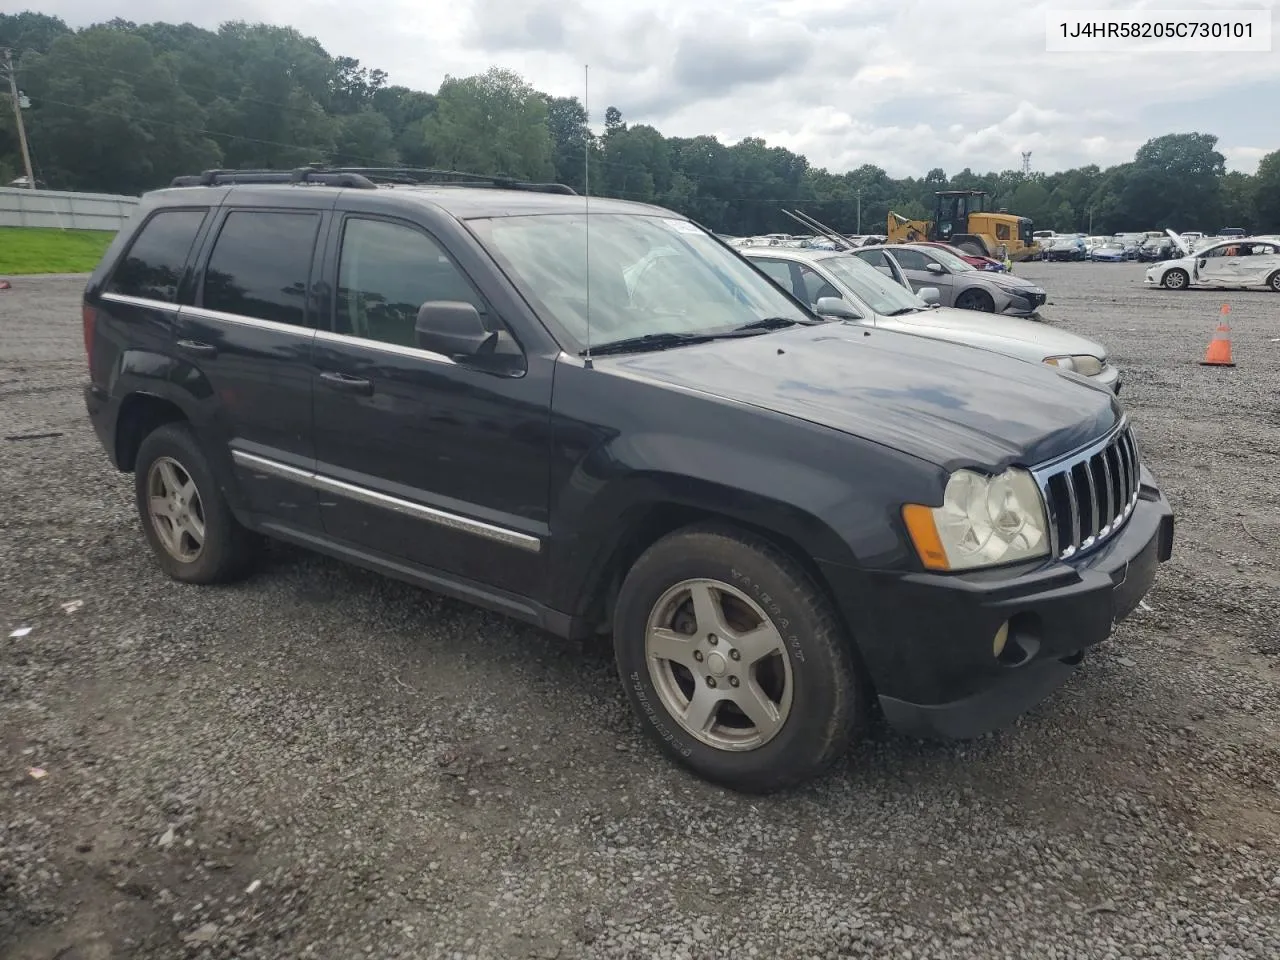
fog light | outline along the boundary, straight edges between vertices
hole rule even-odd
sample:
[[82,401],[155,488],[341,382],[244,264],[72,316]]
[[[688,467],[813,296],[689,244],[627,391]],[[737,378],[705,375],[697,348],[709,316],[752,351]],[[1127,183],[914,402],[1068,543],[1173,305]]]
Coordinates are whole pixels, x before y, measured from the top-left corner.
[[1005,622],[998,630],[995,635],[993,645],[993,653],[996,658],[1000,658],[1005,649],[1008,638],[1009,630],[1009,623]]

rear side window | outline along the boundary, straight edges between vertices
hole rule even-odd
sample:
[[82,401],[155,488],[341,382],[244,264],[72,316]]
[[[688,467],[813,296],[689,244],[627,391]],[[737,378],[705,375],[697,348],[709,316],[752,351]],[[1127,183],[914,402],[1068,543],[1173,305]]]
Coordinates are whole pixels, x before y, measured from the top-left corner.
[[162,210],[146,221],[113,274],[106,292],[168,303],[177,303],[178,289],[191,247],[208,210]]
[[224,222],[209,259],[203,284],[201,305],[207,309],[296,326],[306,326],[306,304],[313,253],[320,221],[319,214],[298,212],[231,211]]

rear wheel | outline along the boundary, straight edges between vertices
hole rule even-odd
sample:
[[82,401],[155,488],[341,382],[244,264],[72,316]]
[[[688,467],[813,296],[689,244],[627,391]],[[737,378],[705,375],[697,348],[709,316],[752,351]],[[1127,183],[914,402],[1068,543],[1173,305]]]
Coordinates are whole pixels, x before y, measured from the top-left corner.
[[146,536],[162,568],[169,576],[184,582],[202,584],[229,582],[247,573],[256,554],[256,538],[236,520],[216,482],[203,450],[186,423],[169,423],[154,430],[141,442],[135,464],[135,500]]
[[971,256],[987,256],[986,251],[977,244],[971,241],[962,241],[956,247]]
[[1186,289],[1189,285],[1189,276],[1187,272],[1179,268],[1175,268],[1166,272],[1162,280],[1162,285],[1168,289],[1177,290]]
[[956,299],[955,304],[956,308],[987,312],[994,312],[994,301],[990,294],[978,289],[969,289],[960,293]]
[[767,793],[816,776],[843,754],[862,726],[868,701],[848,639],[824,594],[797,563],[760,538],[714,527],[695,527],[668,536],[646,551],[627,574],[616,605],[614,629],[615,655],[627,694],[646,731],[670,757],[706,779],[744,792]]

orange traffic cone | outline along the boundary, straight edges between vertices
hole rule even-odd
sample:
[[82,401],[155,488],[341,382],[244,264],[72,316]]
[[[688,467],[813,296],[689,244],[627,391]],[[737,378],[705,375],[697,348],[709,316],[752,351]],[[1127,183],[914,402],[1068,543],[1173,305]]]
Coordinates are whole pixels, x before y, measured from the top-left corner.
[[1221,308],[1221,314],[1224,318],[1218,326],[1204,358],[1199,365],[1234,367],[1229,334],[1230,329],[1224,317],[1231,311],[1229,305],[1224,303]]

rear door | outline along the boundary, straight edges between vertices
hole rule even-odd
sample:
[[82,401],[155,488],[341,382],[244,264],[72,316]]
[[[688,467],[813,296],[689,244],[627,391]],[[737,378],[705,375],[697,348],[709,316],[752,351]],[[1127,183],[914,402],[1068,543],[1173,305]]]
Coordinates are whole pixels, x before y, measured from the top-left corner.
[[315,464],[310,356],[315,314],[312,304],[313,263],[327,212],[317,209],[309,192],[281,189],[278,206],[236,205],[233,193],[212,227],[195,278],[195,303],[178,312],[176,348],[203,376],[214,395],[213,439],[219,454],[228,455],[250,509],[267,522],[314,532],[320,528],[317,496],[306,481]]

